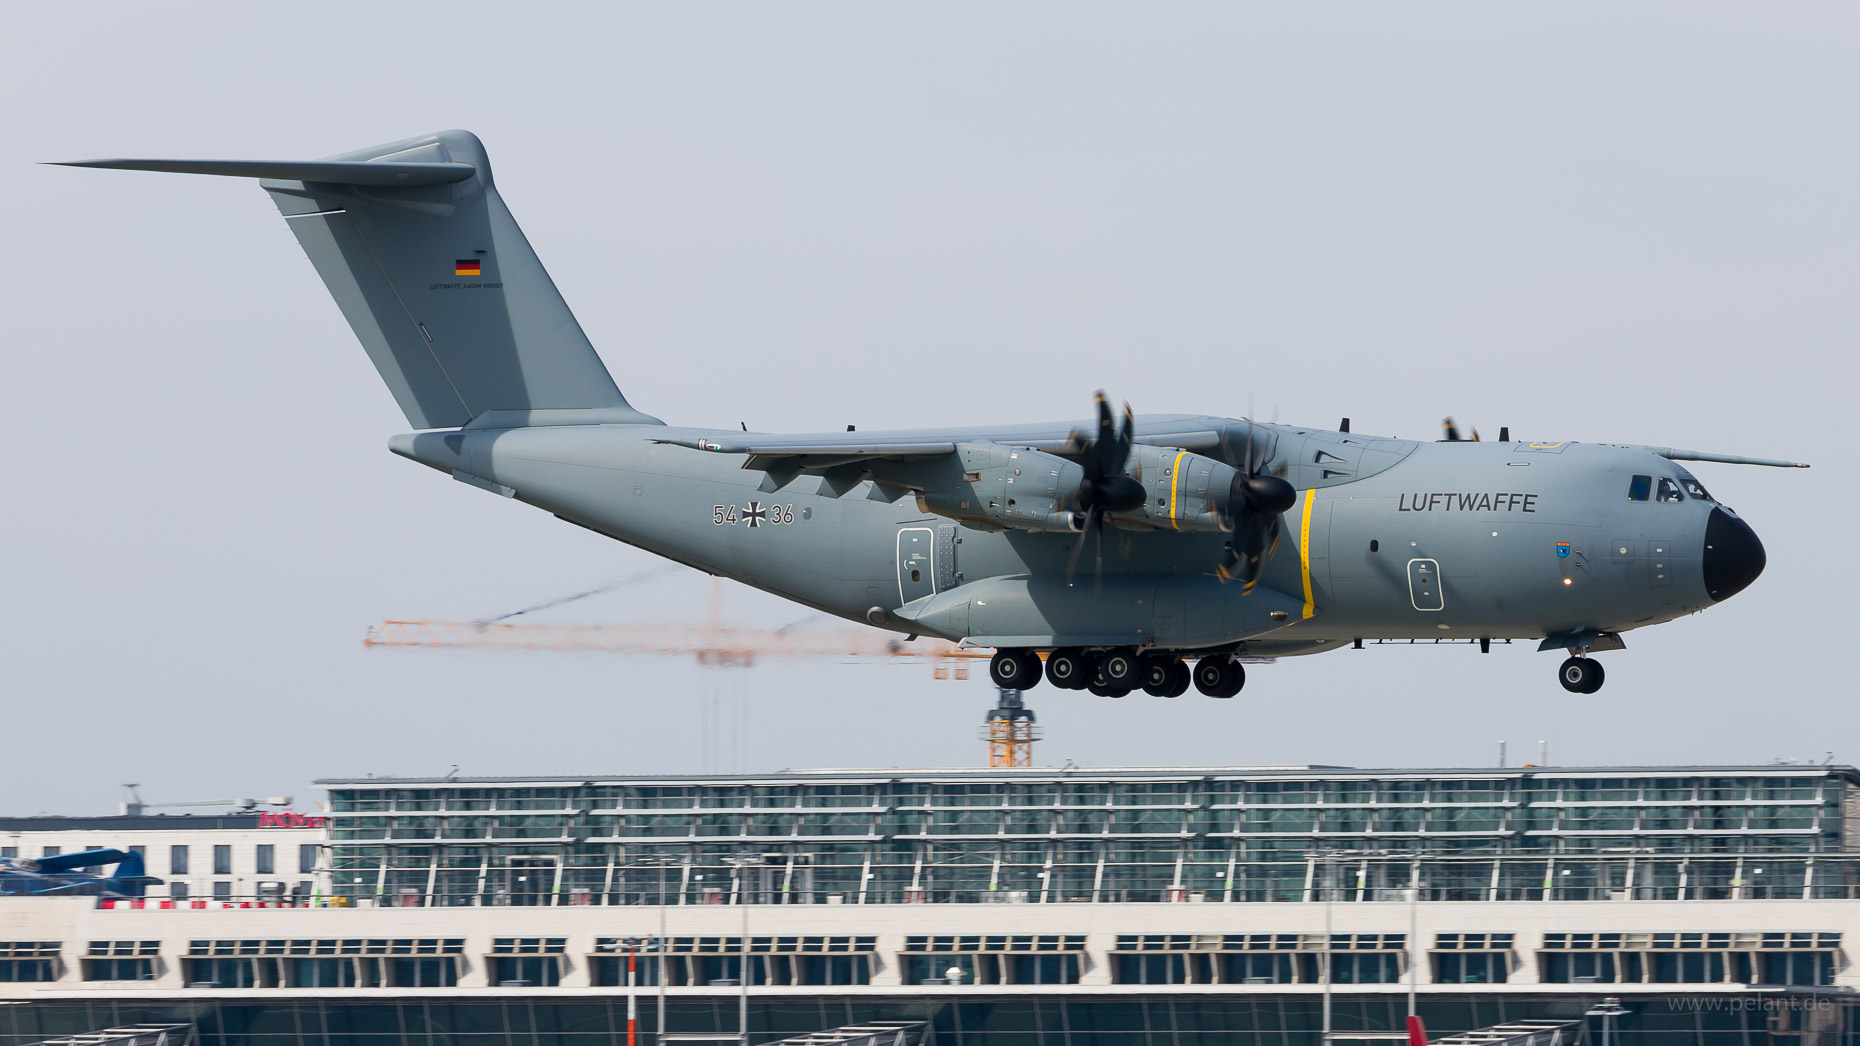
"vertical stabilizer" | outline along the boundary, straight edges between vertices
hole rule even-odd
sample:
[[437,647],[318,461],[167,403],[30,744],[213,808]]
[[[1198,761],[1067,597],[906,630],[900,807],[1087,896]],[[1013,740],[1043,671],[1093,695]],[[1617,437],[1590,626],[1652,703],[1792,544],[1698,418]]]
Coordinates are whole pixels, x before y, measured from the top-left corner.
[[76,165],[261,178],[413,427],[456,427],[472,422],[506,424],[596,422],[657,424],[629,406],[500,197],[483,146],[471,132],[452,130],[311,161],[99,160]]

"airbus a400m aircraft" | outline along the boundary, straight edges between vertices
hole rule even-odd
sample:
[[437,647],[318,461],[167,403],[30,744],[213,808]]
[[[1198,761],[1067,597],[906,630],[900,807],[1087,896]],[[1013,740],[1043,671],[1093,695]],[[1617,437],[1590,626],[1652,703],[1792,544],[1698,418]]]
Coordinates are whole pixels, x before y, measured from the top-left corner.
[[1041,680],[1113,697],[1128,693],[1236,695],[1246,680],[1239,658],[1309,654],[1380,640],[1530,640],[1567,655],[1557,673],[1565,690],[1593,694],[1604,680],[1595,652],[1622,648],[1621,633],[1702,610],[1746,588],[1764,568],[1765,552],[1753,530],[1676,462],[1683,460],[1790,466],[1794,463],[1649,447],[1550,441],[1406,441],[1322,428],[1189,415],[1114,416],[1101,395],[1094,420],[962,429],[781,435],[665,424],[629,405],[499,197],[482,143],[468,132],[448,131],[312,161],[92,160],[74,166],[254,177],[272,197],[415,430],[389,440],[393,452],[596,532],[841,617],[996,649],[991,675],[999,685],[1023,689]]

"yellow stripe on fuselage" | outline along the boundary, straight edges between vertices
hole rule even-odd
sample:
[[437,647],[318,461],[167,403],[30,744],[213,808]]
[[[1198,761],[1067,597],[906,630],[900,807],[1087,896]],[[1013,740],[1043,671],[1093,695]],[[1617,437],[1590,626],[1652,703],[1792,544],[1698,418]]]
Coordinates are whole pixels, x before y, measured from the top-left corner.
[[1179,530],[1178,501],[1178,493],[1184,482],[1182,471],[1182,462],[1188,452],[1180,450],[1174,460],[1171,472],[1172,483],[1170,490],[1169,517],[1174,529]]
[[1310,559],[1310,537],[1312,510],[1314,505],[1316,492],[1314,488],[1307,491],[1302,516],[1300,543],[1300,557],[1304,605],[1302,611],[1302,619],[1309,619],[1314,616],[1315,610]]

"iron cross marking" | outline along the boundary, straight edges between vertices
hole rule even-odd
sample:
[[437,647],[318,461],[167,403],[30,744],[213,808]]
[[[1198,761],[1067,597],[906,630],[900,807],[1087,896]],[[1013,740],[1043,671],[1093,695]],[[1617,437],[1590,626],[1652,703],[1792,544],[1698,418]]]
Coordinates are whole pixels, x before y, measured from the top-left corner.
[[747,506],[743,517],[749,528],[758,528],[766,517],[766,513],[759,502],[752,502]]

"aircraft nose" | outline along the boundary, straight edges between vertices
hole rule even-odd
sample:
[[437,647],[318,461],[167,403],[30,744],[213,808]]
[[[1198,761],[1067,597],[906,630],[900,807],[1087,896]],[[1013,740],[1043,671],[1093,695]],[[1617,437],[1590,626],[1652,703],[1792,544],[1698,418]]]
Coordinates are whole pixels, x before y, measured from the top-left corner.
[[1740,518],[1721,508],[1714,508],[1709,518],[1702,557],[1704,580],[1708,593],[1714,601],[1722,601],[1743,590],[1759,576],[1766,564],[1766,555],[1762,544],[1751,527]]

